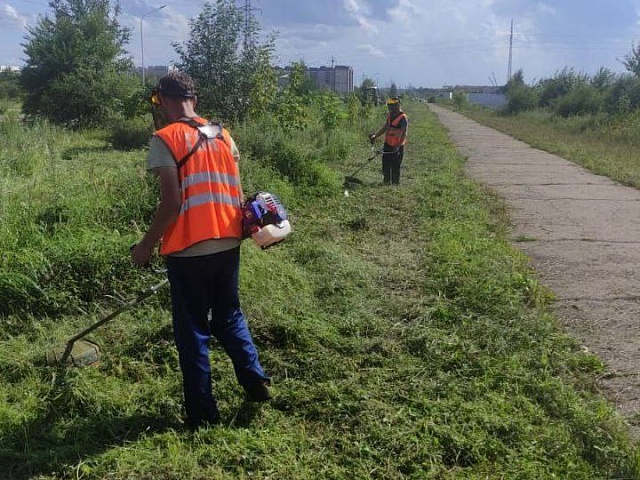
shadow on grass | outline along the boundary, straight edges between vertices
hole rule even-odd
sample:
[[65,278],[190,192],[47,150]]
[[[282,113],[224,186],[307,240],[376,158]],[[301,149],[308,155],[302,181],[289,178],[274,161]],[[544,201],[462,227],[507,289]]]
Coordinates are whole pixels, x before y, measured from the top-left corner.
[[72,147],[67,149],[61,153],[61,158],[65,160],[71,160],[75,158],[79,157],[84,154],[103,153],[111,150],[111,147],[107,144],[100,146],[90,146]]
[[132,415],[128,416],[111,416],[109,412],[89,413],[83,416],[83,399],[75,393],[73,383],[68,381],[67,370],[60,366],[56,371],[55,382],[48,396],[51,400],[38,416],[15,426],[12,430],[8,431],[0,446],[0,479],[24,480],[45,475],[68,477],[69,467],[90,456],[95,455],[123,444],[133,442],[146,434],[163,432],[170,429],[182,430],[182,424],[169,416]]

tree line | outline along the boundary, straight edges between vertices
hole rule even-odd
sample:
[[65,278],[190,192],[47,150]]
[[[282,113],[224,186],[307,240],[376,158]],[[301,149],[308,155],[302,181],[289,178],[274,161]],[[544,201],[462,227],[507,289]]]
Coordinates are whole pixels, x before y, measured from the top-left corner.
[[[134,63],[126,51],[131,32],[118,21],[121,11],[119,3],[112,4],[110,0],[50,0],[51,13],[39,19],[35,26],[29,28],[23,45],[27,63],[21,73],[4,76],[0,73],[0,81],[13,85],[9,99],[18,97],[16,88],[20,87],[23,113],[30,117],[42,117],[56,124],[76,126],[109,126],[121,136],[135,133],[136,127],[130,120],[140,119],[149,109],[150,86],[132,80]],[[303,98],[317,92],[317,88],[306,74],[306,67],[302,61],[291,66],[287,87],[279,87],[277,75],[271,63],[275,47],[276,33],[270,33],[263,42],[259,40],[261,29],[256,19],[237,6],[233,0],[218,0],[205,3],[199,15],[189,21],[190,37],[185,43],[172,42],[178,59],[174,66],[192,75],[198,88],[199,111],[209,117],[232,123],[269,114],[289,128],[300,128],[305,124]],[[361,94],[360,102],[365,104],[370,100]],[[147,139],[146,132],[139,132]]]
[[[122,117],[132,117],[147,109],[150,86],[131,81],[133,62],[125,50],[132,32],[119,23],[120,5],[109,0],[51,0],[49,4],[52,11],[27,28],[24,46],[26,64],[18,78],[23,91],[23,112],[28,115],[44,117],[56,124],[98,125]],[[205,3],[200,14],[190,21],[190,39],[182,44],[172,43],[179,59],[174,66],[190,74],[198,84],[200,110],[226,120],[239,120],[262,113],[274,99],[277,89],[277,79],[270,63],[275,38],[272,34],[263,42],[258,41],[259,25],[254,19],[245,22],[244,12],[230,0],[218,0],[214,3]]]
[[553,112],[563,117],[579,115],[604,113],[610,115],[631,113],[640,109],[640,46],[632,45],[632,50],[621,60],[627,72],[618,75],[606,68],[601,68],[592,76],[577,72],[572,68],[566,67],[550,78],[542,79],[529,86],[525,83],[523,70],[517,70],[504,88],[508,101],[504,111],[513,115],[520,112],[542,108]]
[[[39,18],[36,24],[27,28],[24,46],[26,64],[19,75],[9,72],[0,72],[0,100],[17,97],[21,91],[23,114],[43,117],[56,124],[83,126],[117,124],[123,119],[138,117],[147,111],[150,86],[131,81],[133,62],[126,50],[132,32],[119,23],[120,5],[109,0],[50,0],[51,13]],[[275,33],[269,34],[263,42],[259,40],[260,26],[253,16],[245,17],[245,12],[231,0],[218,0],[205,3],[199,15],[191,20],[189,39],[183,43],[172,43],[178,58],[175,67],[190,74],[198,85],[199,109],[203,114],[229,122],[241,121],[270,113],[297,122],[295,115],[301,109],[287,94],[306,94],[313,88],[304,75],[305,65],[299,65],[291,72],[289,90],[279,95],[278,80],[270,62],[275,49]],[[563,116],[604,113],[611,114],[630,112],[640,109],[640,47],[632,46],[632,50],[623,60],[627,73],[618,75],[602,67],[593,77],[568,67],[550,77],[527,86],[522,69],[517,71],[503,88],[508,101],[504,111],[511,114],[542,107]],[[365,91],[374,84],[371,79],[364,79],[358,93],[363,104],[369,101]]]

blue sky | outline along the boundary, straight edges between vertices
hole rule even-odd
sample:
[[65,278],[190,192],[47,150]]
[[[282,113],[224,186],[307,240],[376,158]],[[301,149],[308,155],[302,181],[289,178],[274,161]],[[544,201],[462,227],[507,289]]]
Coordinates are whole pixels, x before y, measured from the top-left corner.
[[[619,73],[625,71],[621,61],[640,40],[640,0],[258,0],[251,0],[255,15],[265,33],[277,32],[275,63],[284,66],[292,61],[303,60],[310,66],[344,64],[353,66],[356,85],[365,77],[373,78],[382,88],[388,85],[437,87],[450,84],[485,85],[506,82],[509,60],[510,22],[514,22],[512,57],[512,72],[522,68],[527,83],[552,76],[566,66],[592,76],[601,66]],[[190,0],[122,0],[120,22],[133,30],[127,50],[137,64],[141,65],[141,42],[144,44],[144,65],[168,64],[177,58],[171,42],[184,42],[189,34],[188,21],[201,13],[203,2]],[[34,25],[39,15],[51,14],[47,0],[0,0],[0,65],[20,65],[24,63],[23,47],[26,24]],[[140,18],[144,15],[141,41]],[[166,3],[165,9],[153,11]],[[246,0],[237,0],[243,6]]]

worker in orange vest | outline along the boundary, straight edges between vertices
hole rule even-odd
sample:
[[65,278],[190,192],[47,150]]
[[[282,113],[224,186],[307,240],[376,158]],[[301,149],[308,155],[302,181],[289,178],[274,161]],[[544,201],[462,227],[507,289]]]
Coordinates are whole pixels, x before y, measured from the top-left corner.
[[378,137],[385,133],[382,160],[383,183],[386,185],[393,184],[399,184],[400,178],[400,170],[403,158],[406,141],[408,126],[408,119],[406,114],[401,109],[401,103],[399,97],[392,97],[387,100],[387,104],[389,113],[385,123],[378,132],[369,135],[369,139],[372,145]]
[[197,99],[193,80],[185,73],[174,71],[162,77],[153,92],[151,100],[155,111],[162,114],[167,125],[157,130],[151,139],[146,168],[159,177],[161,192],[160,203],[148,231],[131,252],[133,261],[139,265],[147,265],[156,245],[160,242],[160,254],[166,257],[167,272],[171,288],[174,333],[182,374],[187,426],[194,429],[219,422],[220,416],[212,390],[208,343],[212,334],[231,358],[237,379],[244,389],[246,401],[265,401],[270,399],[270,379],[263,370],[239,301],[238,282],[242,225],[242,191],[238,167],[239,153],[230,133],[219,124],[212,124],[195,114]]

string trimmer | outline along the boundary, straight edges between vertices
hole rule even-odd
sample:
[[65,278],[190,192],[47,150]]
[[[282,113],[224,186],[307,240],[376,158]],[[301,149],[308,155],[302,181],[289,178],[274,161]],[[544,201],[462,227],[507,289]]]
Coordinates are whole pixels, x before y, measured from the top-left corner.
[[65,344],[54,348],[45,355],[46,363],[50,365],[63,364],[67,364],[75,366],[83,366],[90,365],[98,361],[100,356],[100,349],[97,343],[87,340],[80,340],[84,337],[99,327],[111,320],[124,311],[140,303],[147,298],[154,294],[169,281],[165,279],[143,291],[139,292],[135,298],[124,304],[116,310],[69,339]]
[[350,176],[346,176],[344,180],[344,184],[345,188],[351,184],[364,184],[361,180],[354,176],[358,173],[374,159],[384,151],[380,150],[375,150],[372,146],[373,155],[369,158],[353,172]]

